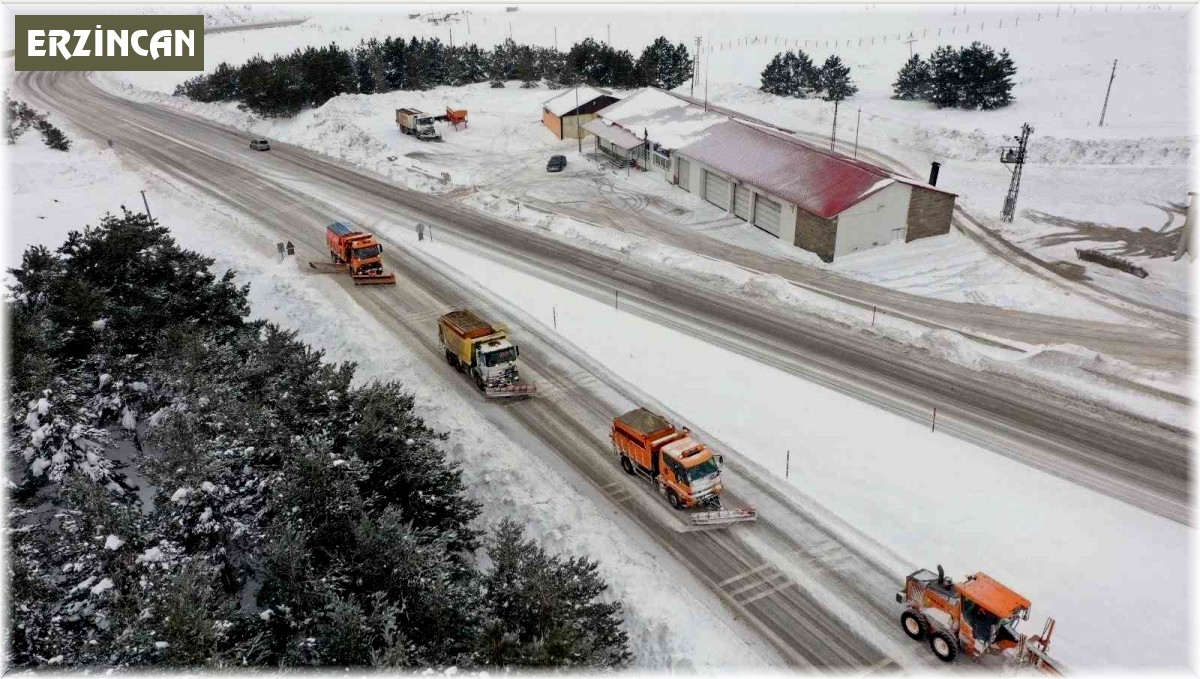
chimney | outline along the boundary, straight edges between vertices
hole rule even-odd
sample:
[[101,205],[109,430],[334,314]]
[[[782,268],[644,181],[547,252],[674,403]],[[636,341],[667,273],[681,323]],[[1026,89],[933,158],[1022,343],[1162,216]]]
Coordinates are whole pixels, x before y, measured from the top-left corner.
[[940,167],[940,163],[935,161],[931,163],[931,167],[930,172],[929,179],[928,183],[932,186],[936,186]]

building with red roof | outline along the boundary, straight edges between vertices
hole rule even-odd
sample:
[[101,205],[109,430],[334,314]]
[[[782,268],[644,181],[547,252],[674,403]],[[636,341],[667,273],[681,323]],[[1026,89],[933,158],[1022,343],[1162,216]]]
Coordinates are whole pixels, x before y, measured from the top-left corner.
[[825,261],[868,248],[949,233],[956,195],[931,184],[809,144],[788,131],[769,123],[675,93],[647,87],[598,112],[597,119],[585,127],[597,136],[597,150],[661,174],[664,178],[770,234],[820,256]]

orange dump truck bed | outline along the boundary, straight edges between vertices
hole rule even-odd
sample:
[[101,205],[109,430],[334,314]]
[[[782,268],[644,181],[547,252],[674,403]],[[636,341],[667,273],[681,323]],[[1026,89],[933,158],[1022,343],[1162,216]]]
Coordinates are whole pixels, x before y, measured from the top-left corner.
[[614,418],[614,442],[634,463],[656,476],[658,464],[658,454],[663,446],[683,436],[671,423],[661,416],[643,408],[639,408]]

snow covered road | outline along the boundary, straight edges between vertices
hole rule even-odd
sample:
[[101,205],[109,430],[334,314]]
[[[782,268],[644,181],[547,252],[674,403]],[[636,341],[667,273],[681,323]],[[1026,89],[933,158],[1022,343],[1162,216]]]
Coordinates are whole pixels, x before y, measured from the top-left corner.
[[[300,246],[299,255],[324,259],[321,229],[333,210],[369,224],[407,224],[420,213],[438,213],[439,203],[426,196],[415,196],[286,146],[259,158],[242,148],[243,139],[219,126],[180,117],[154,108],[126,104],[91,90],[81,78],[69,92],[53,91],[54,83],[38,83],[45,105],[60,109],[101,137],[118,138],[118,148],[146,159],[162,171],[258,219]],[[612,416],[615,404],[601,387],[591,388],[587,371],[565,372],[549,358],[541,364],[536,343],[530,356],[536,374],[554,388],[561,401],[543,398],[535,409],[517,405],[506,410],[532,438],[572,460],[579,472],[603,493],[618,489],[622,476],[604,455],[603,429],[595,425]],[[743,613],[798,663],[831,666],[878,664],[884,652],[855,640],[810,589],[795,588],[749,602],[726,592],[726,603]],[[720,595],[720,584],[770,560],[761,554],[769,549],[739,531],[693,536],[663,526],[663,507],[639,501],[627,504],[613,496],[616,505],[628,505],[627,511]],[[400,259],[410,287],[403,283],[393,291],[354,291],[353,299],[421,345],[432,343],[432,316],[451,305],[475,300],[420,272],[418,265]],[[662,305],[665,316],[679,311],[656,300],[657,293],[671,293],[678,304],[678,283],[643,272],[622,270],[618,263],[560,249],[558,263],[548,259],[540,264],[569,273],[591,271],[590,276],[617,275],[637,303]],[[527,232],[506,233],[502,223],[464,215],[451,216],[443,208],[437,220],[439,230],[448,223],[476,242],[489,243],[484,234],[513,239],[505,248],[534,241]],[[724,300],[720,309],[725,318],[751,320],[734,300]],[[1087,423],[1062,410],[1044,414],[1057,429],[1065,421]],[[1030,437],[1045,448],[1050,431],[1035,420],[1026,423],[1044,435]],[[768,317],[750,324],[761,333],[780,320]],[[821,368],[836,370],[835,356],[826,355]],[[948,424],[971,413],[950,411]],[[806,337],[817,344],[822,339],[809,327]],[[783,325],[788,335],[799,331],[794,323]],[[695,321],[711,327],[717,324],[697,315]],[[866,380],[868,371],[860,365],[854,372]],[[861,348],[855,353],[858,360],[871,358]],[[944,382],[950,375],[939,372],[936,376]],[[885,647],[895,639],[875,642]],[[727,556],[713,559],[714,550]],[[996,414],[980,406],[986,416]]]

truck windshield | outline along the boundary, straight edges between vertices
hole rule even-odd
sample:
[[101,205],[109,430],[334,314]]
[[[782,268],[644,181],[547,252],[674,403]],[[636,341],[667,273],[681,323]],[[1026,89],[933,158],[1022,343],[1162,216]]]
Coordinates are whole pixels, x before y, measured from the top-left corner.
[[353,255],[355,259],[364,259],[376,256],[380,254],[380,245],[374,245],[368,247],[353,249]]
[[517,358],[515,348],[510,347],[505,349],[487,353],[483,355],[484,364],[489,367],[514,361]]
[[714,459],[710,459],[688,470],[688,477],[689,481],[694,482],[714,474],[719,473],[719,469]]

